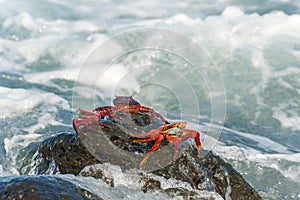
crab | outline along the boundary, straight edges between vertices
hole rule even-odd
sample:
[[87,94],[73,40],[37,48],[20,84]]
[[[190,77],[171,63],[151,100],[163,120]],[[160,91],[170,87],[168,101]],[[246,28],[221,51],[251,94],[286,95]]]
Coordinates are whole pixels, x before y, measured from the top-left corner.
[[141,105],[139,102],[132,98],[132,96],[115,96],[115,98],[113,101],[113,106],[109,106],[99,107],[95,109],[91,112],[91,111],[79,109],[76,112],[80,115],[85,117],[83,119],[77,118],[76,117],[73,121],[73,126],[77,133],[78,133],[78,129],[81,125],[88,129],[94,131],[98,132],[98,130],[89,125],[95,123],[99,125],[107,128],[111,128],[111,127],[101,122],[100,119],[102,119],[107,116],[114,117],[118,117],[114,115],[118,112],[133,113],[137,113],[142,112],[149,113],[152,117],[152,121],[156,117],[157,117],[166,124],[170,124],[169,122],[158,113],[156,112],[151,108],[146,107]]
[[179,122],[177,123],[167,124],[160,127],[147,133],[138,134],[134,134],[131,136],[135,138],[139,138],[140,139],[135,139],[134,138],[133,143],[137,143],[142,142],[142,143],[151,141],[155,141],[155,142],[151,149],[149,150],[140,163],[139,166],[141,168],[143,164],[148,158],[152,153],[158,149],[162,141],[165,139],[174,145],[173,154],[173,161],[175,161],[176,155],[177,150],[180,144],[190,138],[194,138],[197,146],[197,148],[198,154],[201,150],[200,133],[194,130],[185,129],[186,125],[186,122]]

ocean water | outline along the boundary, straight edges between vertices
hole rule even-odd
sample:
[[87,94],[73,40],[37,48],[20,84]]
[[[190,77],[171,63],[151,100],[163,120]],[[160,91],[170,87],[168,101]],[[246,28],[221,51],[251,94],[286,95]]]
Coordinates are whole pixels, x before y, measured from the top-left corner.
[[[300,25],[300,1],[293,0],[248,1],[244,0],[170,1],[84,1],[80,0],[63,2],[55,0],[41,1],[8,1],[0,0],[0,103],[1,107],[0,120],[0,176],[17,176],[21,174],[17,171],[23,160],[19,157],[22,149],[31,143],[43,140],[62,131],[73,131],[72,122],[76,108],[92,109],[97,106],[109,105],[114,95],[131,95],[144,105],[152,107],[171,120],[186,120],[189,125],[202,133],[203,147],[214,151],[233,165],[260,194],[265,199],[300,199]],[[158,41],[162,48],[155,48]],[[124,49],[129,50],[123,55]],[[193,68],[193,61],[197,66]]]

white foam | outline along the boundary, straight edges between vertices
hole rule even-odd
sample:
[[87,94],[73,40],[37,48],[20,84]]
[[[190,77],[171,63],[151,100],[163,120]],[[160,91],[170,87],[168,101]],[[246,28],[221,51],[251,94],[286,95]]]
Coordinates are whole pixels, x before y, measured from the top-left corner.
[[[16,167],[12,166],[6,167],[5,164],[3,166],[1,163],[0,168],[0,174],[1,178],[7,176],[15,175],[19,175],[19,173]],[[6,162],[12,162],[8,159],[6,159]]]
[[31,143],[34,142],[39,141],[42,135],[36,134],[28,134],[26,135],[16,135],[11,138],[4,138],[4,148],[6,152],[5,156],[6,158],[6,160],[9,164],[10,165],[8,170],[10,174],[19,174],[18,170],[17,169],[17,157],[20,149],[22,149],[27,146]]
[[55,79],[59,79],[72,81],[76,80],[76,78],[78,74],[78,69],[76,68],[66,68],[68,69],[64,69],[42,72],[38,72],[28,73],[24,75],[24,79],[28,82],[33,83],[43,84],[47,84],[47,85],[51,84],[51,80]]
[[229,129],[228,128],[224,128],[224,130],[226,130],[237,135],[247,138],[250,140],[255,141],[258,145],[260,147],[264,149],[269,151],[273,151],[285,154],[289,154],[292,153],[288,148],[268,138],[261,136],[249,133],[246,133]]
[[293,154],[257,154],[254,159],[254,157],[249,156],[250,159],[251,157],[251,160],[257,159],[258,158],[262,160],[276,160],[281,159],[279,160],[284,160],[297,163],[300,163],[300,153],[295,153]]
[[200,25],[198,24],[202,22],[202,20],[197,18],[198,19],[195,19],[191,18],[184,14],[176,14],[176,15],[171,17],[165,21],[165,23],[170,25],[175,24],[182,23],[180,24],[191,25]]
[[295,113],[294,112],[294,116],[287,116],[287,113],[286,113],[282,110],[278,108],[274,108],[273,117],[279,120],[281,124],[284,128],[290,128],[292,130],[300,130],[300,116],[299,116]]
[[68,109],[70,108],[67,101],[64,99],[51,93],[45,93],[37,90],[13,89],[4,87],[0,87],[0,105],[5,105],[5,107],[2,107],[0,118],[4,119],[6,118],[10,118],[16,115],[21,115],[28,112],[32,111],[33,108],[42,103],[49,105],[49,107],[45,109],[52,112],[55,111],[56,107],[59,107],[63,109]]
[[[44,56],[49,56],[55,58],[55,62],[59,62],[62,66],[71,67],[79,67],[93,47],[85,37],[80,38],[80,34],[91,34],[96,33],[102,29],[100,26],[88,21],[79,20],[75,21],[57,20],[50,21],[40,18],[33,18],[28,12],[22,12],[21,14],[14,16],[10,16],[5,19],[2,25],[3,32],[7,32],[9,40],[1,39],[0,46],[0,51],[4,56],[0,56],[0,64],[7,69],[12,69],[29,71],[26,68],[34,63],[38,63],[40,58]],[[79,39],[74,40],[76,37]]]
[[222,15],[223,16],[224,16],[228,18],[236,18],[240,17],[244,15],[244,13],[240,8],[233,6],[228,6],[230,7],[226,7],[223,12]]
[[[300,153],[282,154],[264,154],[254,149],[247,147],[248,148],[243,147],[231,146],[225,146],[221,145],[217,145],[215,150],[217,153],[219,155],[226,159],[231,160],[227,162],[235,162],[235,161],[247,163],[252,162],[256,164],[256,166],[260,166],[259,168],[263,167],[266,169],[270,168],[275,170],[279,173],[283,175],[284,177],[289,178],[299,185],[300,181]],[[241,168],[237,169],[242,173],[248,174],[249,170]],[[255,185],[255,181],[251,183]]]
[[[119,64],[115,64],[108,66],[98,65],[86,65],[82,67],[78,74],[76,78],[76,82],[80,84],[87,85],[87,87],[78,86],[74,88],[75,95],[79,95],[83,98],[90,99],[90,100],[94,98],[96,92],[100,92],[97,90],[100,90],[101,94],[107,97],[113,97],[117,94],[126,94],[124,95],[132,94],[133,91],[138,91],[139,85],[137,78],[134,73],[134,72],[128,69],[123,65]],[[87,106],[85,105],[77,105],[77,106],[82,108]],[[74,102],[75,105],[78,103]],[[93,103],[91,101],[91,106]]]
[[88,21],[79,20],[73,21],[69,21],[61,19],[53,20],[48,20],[41,18],[34,18],[27,12],[23,12],[20,14],[6,17],[2,25],[2,27],[4,30],[12,28],[14,29],[19,28],[24,29],[31,32],[32,36],[44,36],[40,33],[43,33],[49,35],[55,35],[59,34],[60,37],[65,36],[70,33],[74,36],[74,33],[86,33],[84,32],[91,33],[96,32],[102,30],[100,26]]
[[172,179],[174,178],[167,179],[163,177],[154,175],[152,174],[148,174],[140,170],[133,170],[133,169],[123,172],[119,166],[109,164],[109,163],[103,164],[97,164],[85,167],[82,171],[83,172],[87,171],[88,173],[90,170],[97,174],[97,171],[101,171],[103,178],[108,178],[112,180],[115,188],[123,188],[123,187],[127,189],[127,191],[133,190],[137,191],[141,191],[141,190],[145,183],[145,178],[153,179],[160,182],[160,189],[167,190],[171,188],[182,188],[191,191],[195,193],[195,198],[203,198],[222,199],[220,195],[214,192],[202,191],[196,190],[188,183],[180,180]]
[[[236,134],[256,142],[262,148],[268,151],[274,151],[279,153],[263,153],[258,150],[251,147],[229,146],[225,146],[221,142],[217,142],[215,149],[216,153],[226,159],[231,160],[230,162],[235,161],[248,163],[249,161],[254,163],[259,166],[266,168],[272,168],[285,177],[290,179],[297,183],[300,183],[300,154],[291,152],[288,148],[275,142],[270,139],[264,137],[232,130],[224,128],[225,131],[228,131],[232,134]],[[238,169],[243,173],[249,173],[243,169]]]
[[[247,159],[255,162],[259,163],[259,165],[272,168],[278,171],[285,176],[298,183],[300,183],[300,153],[296,153],[294,154],[259,154],[248,156]],[[286,164],[287,166],[280,164],[284,161],[289,161],[293,163],[291,164]]]
[[[2,170],[1,175],[6,174],[18,174],[17,166],[19,163],[17,160],[19,151],[33,142],[40,141],[43,135],[39,134],[35,134],[35,131],[41,128],[44,128],[49,125],[64,125],[64,124],[56,120],[56,115],[59,109],[70,109],[68,102],[64,99],[52,93],[48,93],[37,90],[23,89],[15,89],[3,87],[0,87],[0,105],[6,105],[2,107],[0,119],[6,121],[14,120],[13,122],[5,124],[7,125],[2,131],[2,135],[5,153],[4,156],[5,163],[1,167],[5,170]],[[31,112],[36,108],[37,112]]]
[[37,25],[32,18],[28,13],[22,13],[15,17],[7,17],[4,21],[2,25],[2,28],[7,29],[10,27],[15,27],[15,25],[17,25],[26,29],[30,31],[34,31],[37,27]]

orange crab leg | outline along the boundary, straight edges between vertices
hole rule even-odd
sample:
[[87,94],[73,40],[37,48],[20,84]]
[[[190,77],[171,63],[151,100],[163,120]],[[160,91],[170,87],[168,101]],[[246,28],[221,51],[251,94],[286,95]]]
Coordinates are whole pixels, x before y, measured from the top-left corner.
[[99,115],[97,116],[111,116],[116,109],[114,106],[106,106],[104,107],[100,107],[93,110],[95,112]]
[[[87,121],[85,124],[84,122],[78,125],[84,125],[86,127],[92,123],[92,122],[97,123],[100,125],[98,126],[103,126],[107,128],[111,128],[111,127],[107,125],[102,123],[99,121],[101,116],[100,116],[97,114],[96,113],[85,110],[78,109],[76,112],[80,115],[86,117],[83,119],[81,119]],[[88,122],[90,121],[91,123],[89,124]]]
[[77,128],[80,126],[79,123],[80,119],[79,118],[75,118],[74,120],[73,118],[73,127],[77,134],[79,133],[77,132],[79,132]]
[[195,140],[196,146],[197,144],[197,149],[198,153],[200,152],[201,148],[200,133],[194,130],[191,130],[185,129],[184,134],[184,138],[183,136],[182,141],[184,141],[188,139],[189,138],[194,138]]
[[175,161],[176,157],[176,153],[180,143],[182,142],[180,137],[179,139],[177,136],[173,136],[167,135],[166,137],[168,141],[174,145],[173,154],[173,161]]
[[147,159],[150,155],[151,154],[158,149],[159,146],[164,138],[164,137],[163,135],[159,135],[155,143],[150,151],[148,152],[147,153],[141,162],[140,161],[139,167],[141,168],[143,164]]
[[94,116],[97,114],[95,113],[90,111],[79,109],[75,111],[79,114],[79,115],[87,117],[90,116]]
[[141,106],[139,108],[140,113],[141,112],[147,112],[151,113],[152,117],[152,121],[155,117],[158,117],[162,121],[167,124],[170,124],[167,120],[158,113],[156,112],[152,109],[147,107]]
[[180,138],[176,136],[171,135],[167,135],[166,138],[168,141],[174,145],[173,154],[173,161],[175,161],[176,157],[177,150],[180,144],[181,143],[185,141],[190,138],[195,138],[195,142],[197,146],[197,149],[198,153],[200,152],[201,148],[200,136],[199,132],[192,130],[186,130],[183,132],[183,136],[184,137]]
[[[89,121],[84,120],[86,119],[75,118],[73,121],[73,127],[78,135],[79,131],[79,126],[83,126],[86,127],[84,128],[89,127],[87,128],[93,131],[98,132],[98,130],[90,126],[89,125]],[[82,134],[86,135],[88,134],[84,133]]]
[[76,133],[79,133],[79,126],[83,126],[88,129],[95,132],[99,132],[99,130],[96,130],[98,129],[91,127],[93,126],[89,126],[93,123],[97,123],[100,125],[98,126],[103,126],[108,128],[112,128],[111,127],[107,125],[100,122],[98,116],[96,115],[92,115],[94,116],[86,116],[86,117],[82,119],[78,118],[75,118],[73,121],[73,128],[75,129]]
[[157,130],[164,131],[162,132],[169,133],[167,132],[171,129],[179,128],[184,129],[186,126],[186,122],[176,122],[178,123],[167,124],[162,126]]
[[152,137],[150,136],[155,137],[156,135],[156,138],[159,133],[159,130],[153,130],[146,133],[138,134],[132,134],[132,137],[140,138],[143,137],[141,138],[146,137]]
[[152,141],[157,139],[157,137],[149,137],[151,138],[143,139],[133,140],[133,143],[143,142],[141,143],[146,142]]
[[175,123],[163,125],[157,129],[147,132],[149,133],[136,134],[132,134],[132,137],[136,137],[138,138],[143,137],[147,137],[156,136],[156,135],[161,133],[163,132],[168,133],[166,132],[170,129],[179,127],[180,128],[185,128],[186,126],[186,122],[177,122],[179,123]]

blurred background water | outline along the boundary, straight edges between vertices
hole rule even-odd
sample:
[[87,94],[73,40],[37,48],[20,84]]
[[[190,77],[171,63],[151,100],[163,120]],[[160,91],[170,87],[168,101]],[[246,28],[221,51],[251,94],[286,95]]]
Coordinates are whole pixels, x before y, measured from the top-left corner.
[[[59,1],[55,0],[41,1],[8,1],[0,0],[0,103],[1,107],[0,120],[0,176],[19,176],[18,167],[21,163],[20,150],[33,142],[42,140],[62,131],[72,131],[72,121],[74,110],[72,106],[72,98],[74,82],[78,81],[77,77],[82,65],[93,49],[110,37],[133,28],[154,27],[163,28],[179,32],[189,37],[205,48],[215,63],[223,81],[226,94],[226,115],[223,131],[214,150],[235,167],[256,190],[266,199],[300,199],[300,63],[300,2],[296,0],[285,0],[249,1],[245,0],[169,1],[141,1],[137,2],[127,1]],[[168,98],[158,98],[154,91],[136,92],[136,98],[143,104],[153,107],[153,102],[158,102],[155,108],[164,112],[160,105],[168,105],[167,110],[173,114],[169,116],[172,120],[180,118],[176,102],[169,103]],[[118,82],[125,68],[121,64],[109,79],[102,89],[113,90],[113,83]],[[153,51],[147,58],[140,55],[136,59],[146,62],[149,58],[159,60],[165,56]],[[102,104],[111,104],[104,91],[97,96]],[[203,109],[202,113],[205,117],[210,112]],[[129,66],[134,59],[125,60]],[[205,91],[203,99],[209,99]],[[134,80],[139,84],[143,77],[139,80]],[[159,72],[164,69],[157,68]]]

